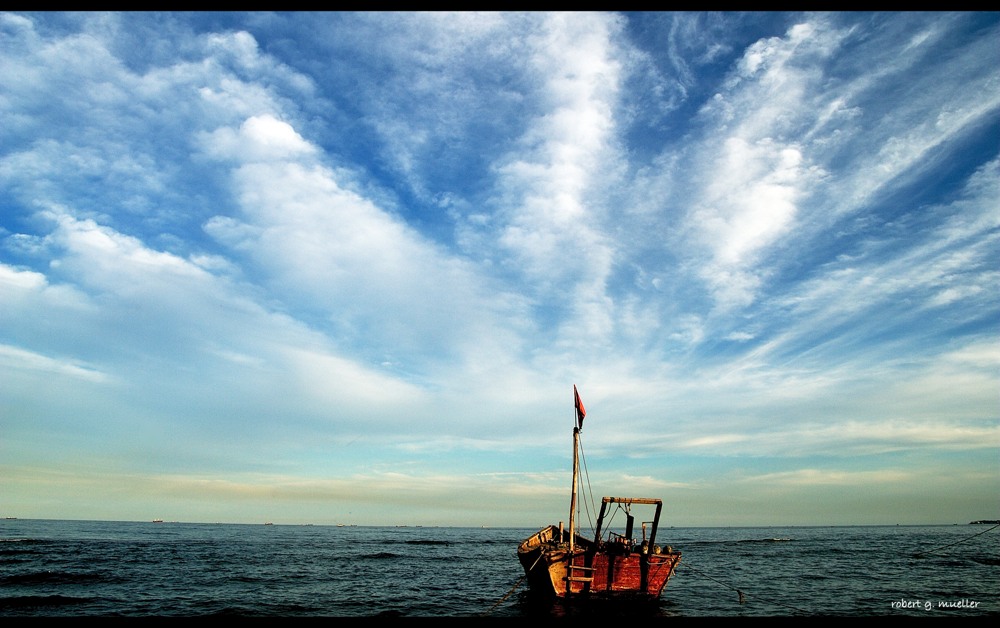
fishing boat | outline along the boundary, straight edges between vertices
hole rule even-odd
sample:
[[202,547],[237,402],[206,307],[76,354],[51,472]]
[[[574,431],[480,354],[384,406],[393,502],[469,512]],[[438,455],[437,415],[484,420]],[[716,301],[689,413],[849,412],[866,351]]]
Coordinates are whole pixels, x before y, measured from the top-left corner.
[[[586,411],[574,384],[573,474],[568,530],[562,524],[546,526],[520,543],[517,552],[530,592],[556,600],[620,600],[651,602],[658,600],[681,559],[681,552],[657,544],[657,535],[663,503],[659,498],[604,496],[602,500],[593,535],[589,536],[577,529],[578,493],[580,470],[580,436]],[[636,516],[640,523],[641,537],[636,538]]]

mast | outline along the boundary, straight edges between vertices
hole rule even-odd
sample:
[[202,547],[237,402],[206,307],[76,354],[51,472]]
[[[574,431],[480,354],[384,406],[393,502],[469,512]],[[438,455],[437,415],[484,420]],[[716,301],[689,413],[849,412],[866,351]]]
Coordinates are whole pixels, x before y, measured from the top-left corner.
[[574,384],[573,388],[574,396],[574,420],[573,443],[573,470],[571,500],[571,506],[569,518],[569,549],[571,557],[574,551],[575,545],[575,517],[578,487],[579,465],[578,451],[579,449],[579,435],[582,428],[582,423],[586,413],[579,395],[576,385]]
[[571,501],[571,505],[569,519],[569,550],[571,557],[574,552],[575,542],[575,517],[578,486],[578,445],[580,428],[574,424],[573,439],[573,471]]

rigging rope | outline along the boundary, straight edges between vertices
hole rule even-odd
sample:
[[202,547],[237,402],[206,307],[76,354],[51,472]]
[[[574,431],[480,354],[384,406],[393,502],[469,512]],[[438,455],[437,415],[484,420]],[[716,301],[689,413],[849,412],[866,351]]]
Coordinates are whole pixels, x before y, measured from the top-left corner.
[[1000,527],[1000,523],[992,527],[950,544],[922,552],[918,552],[914,554],[914,558],[919,558],[927,554],[935,553],[940,550],[960,544]]
[[[593,531],[595,527],[594,519],[597,507],[592,487],[590,483],[589,473],[583,448],[583,444],[582,429],[580,430],[578,443],[580,459],[582,463],[583,471],[581,479],[586,478],[586,490],[583,488],[582,483],[580,488],[581,496],[580,502],[582,502],[585,508],[591,530]],[[581,505],[578,502],[578,514]]]

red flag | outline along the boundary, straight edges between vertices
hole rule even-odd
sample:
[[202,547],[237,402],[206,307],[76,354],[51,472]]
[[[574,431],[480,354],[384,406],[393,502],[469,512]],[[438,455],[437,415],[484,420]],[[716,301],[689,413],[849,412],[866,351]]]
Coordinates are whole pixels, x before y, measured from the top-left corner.
[[578,392],[575,383],[574,386],[574,398],[576,411],[577,413],[578,427],[582,428],[582,424],[584,419],[586,415],[586,411],[583,404]]

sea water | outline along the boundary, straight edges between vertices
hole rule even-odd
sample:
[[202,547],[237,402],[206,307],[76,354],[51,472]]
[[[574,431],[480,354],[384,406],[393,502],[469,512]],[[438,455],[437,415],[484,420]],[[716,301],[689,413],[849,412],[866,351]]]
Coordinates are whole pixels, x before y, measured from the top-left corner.
[[[34,520],[0,520],[0,617],[465,617],[522,618],[598,612],[538,602],[527,589],[516,553],[517,544],[536,529],[492,528],[321,526]],[[660,617],[735,617],[880,616],[987,617],[1000,615],[1000,527],[989,525],[942,526],[768,527],[662,528],[656,543],[680,549],[684,558],[657,604],[633,608],[601,607],[600,613]]]

